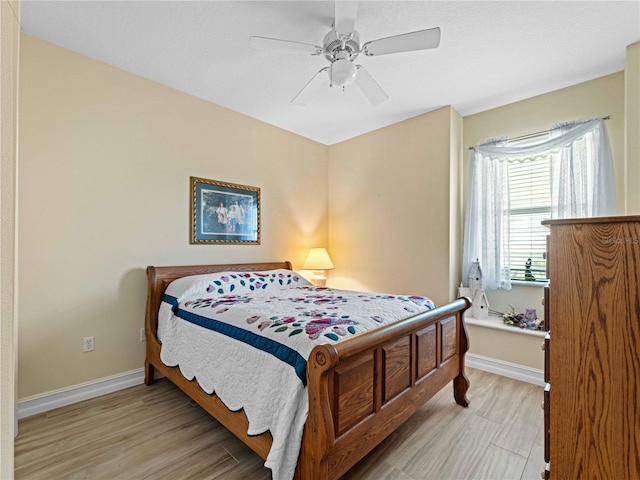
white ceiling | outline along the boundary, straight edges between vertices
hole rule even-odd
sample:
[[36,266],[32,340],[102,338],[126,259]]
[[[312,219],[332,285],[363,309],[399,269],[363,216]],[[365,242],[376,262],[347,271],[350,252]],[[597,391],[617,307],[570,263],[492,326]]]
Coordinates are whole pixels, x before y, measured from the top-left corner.
[[356,22],[361,42],[433,27],[441,27],[441,43],[437,49],[373,57],[360,56],[357,62],[364,66],[391,98],[385,103],[373,108],[354,84],[343,91],[325,86],[304,108],[289,103],[316,72],[329,64],[324,57],[249,50],[249,36],[257,35],[320,45],[332,25],[334,3],[325,1],[22,1],[21,20],[23,32],[314,140],[329,145],[447,105],[467,115],[619,71],[624,68],[625,46],[640,40],[640,1],[361,1]]

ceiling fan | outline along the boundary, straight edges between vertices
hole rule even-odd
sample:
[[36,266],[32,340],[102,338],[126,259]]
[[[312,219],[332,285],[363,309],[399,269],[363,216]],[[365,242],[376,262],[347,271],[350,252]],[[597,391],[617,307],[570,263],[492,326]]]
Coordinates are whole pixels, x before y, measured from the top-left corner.
[[292,103],[296,105],[305,105],[325,82],[323,75],[326,71],[329,78],[330,86],[345,87],[355,82],[372,105],[376,106],[387,100],[388,96],[363,66],[353,63],[361,52],[366,56],[376,56],[438,47],[440,42],[440,28],[432,28],[369,41],[361,44],[358,32],[354,28],[358,5],[357,1],[336,1],[333,27],[324,38],[322,47],[306,43],[256,36],[250,37],[250,48],[257,50],[271,50],[285,52],[306,54],[314,56],[323,55],[331,64],[319,70],[293,99]]

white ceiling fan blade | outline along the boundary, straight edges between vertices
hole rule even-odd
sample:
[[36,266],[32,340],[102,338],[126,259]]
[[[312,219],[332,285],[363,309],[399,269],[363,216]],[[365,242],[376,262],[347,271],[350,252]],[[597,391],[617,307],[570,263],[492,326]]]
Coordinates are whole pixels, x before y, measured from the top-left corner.
[[256,50],[268,50],[285,52],[298,53],[313,55],[318,55],[322,53],[322,47],[310,44],[285,40],[256,36],[251,36],[249,44],[250,48]]
[[349,39],[354,30],[356,17],[358,6],[358,1],[335,1],[335,17],[334,26],[339,38],[342,36]]
[[308,102],[321,87],[326,83],[326,79],[323,78],[322,74],[328,71],[329,67],[325,67],[317,72],[311,79],[293,99],[291,103],[295,105],[302,106],[306,105]]
[[440,28],[435,28],[429,29],[388,37],[367,42],[363,45],[362,49],[365,54],[369,56],[380,55],[435,48],[439,46],[440,40]]
[[388,96],[380,86],[373,78],[363,66],[357,64],[357,73],[355,82],[373,106],[376,106],[388,100]]

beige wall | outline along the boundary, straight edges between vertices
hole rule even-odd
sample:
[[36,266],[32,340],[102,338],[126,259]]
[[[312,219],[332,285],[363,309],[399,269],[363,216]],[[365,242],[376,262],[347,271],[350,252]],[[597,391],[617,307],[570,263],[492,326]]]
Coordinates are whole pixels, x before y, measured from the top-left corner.
[[20,40],[19,9],[19,2],[1,0],[0,5],[0,212],[0,265],[1,269],[0,284],[0,478],[5,479],[13,478],[14,455],[14,424],[16,349],[16,330],[14,326],[16,306],[14,300],[15,263],[16,175],[16,152],[19,44]]
[[626,214],[640,214],[640,170],[640,43],[636,43],[627,47],[626,51],[624,76],[625,92],[625,165],[626,169],[625,176],[627,188],[626,209]]
[[451,300],[453,287],[459,280],[459,271],[451,271],[451,255],[457,255],[459,238],[456,234],[457,169],[460,161],[458,148],[452,148],[452,136],[459,136],[462,123],[458,113],[449,106],[331,146],[329,156],[329,215],[330,221],[329,244],[337,269],[330,274],[329,284],[335,287],[394,293],[411,293],[427,295],[439,304]]
[[543,338],[531,335],[468,324],[467,329],[470,342],[470,349],[469,353],[498,360],[502,362],[507,362],[540,370],[544,370],[544,353],[541,349]]
[[[627,189],[625,178],[625,100],[624,71],[610,75],[473,115],[464,117],[464,158],[463,191],[465,195],[465,206],[469,169],[469,147],[479,142],[493,137],[506,136],[511,137],[544,130],[559,122],[583,118],[612,116],[606,123],[610,139],[615,171],[619,213],[624,214],[628,194],[634,189]],[[470,352],[539,369],[543,363],[543,354],[539,347],[541,339],[531,336],[514,339],[512,335],[480,327],[470,327]],[[510,292],[498,290],[487,294],[492,309],[505,312],[512,305],[518,313],[527,308],[537,308],[538,316],[543,317],[542,288],[526,286],[514,286]]]
[[[26,35],[21,36],[19,203],[19,395],[21,399],[143,367],[145,345],[139,341],[139,330],[143,326],[146,291],[145,266],[152,265],[219,263],[288,259],[299,269],[310,246],[327,244],[327,147]],[[195,176],[261,187],[262,238],[260,246],[189,245],[189,176]],[[95,352],[83,353],[81,346],[84,336],[95,336]]]

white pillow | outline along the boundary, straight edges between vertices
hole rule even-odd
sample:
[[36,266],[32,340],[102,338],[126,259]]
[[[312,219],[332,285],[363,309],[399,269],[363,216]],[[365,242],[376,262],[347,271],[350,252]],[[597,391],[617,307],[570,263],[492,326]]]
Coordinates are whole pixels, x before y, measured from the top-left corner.
[[194,298],[214,297],[223,295],[248,293],[267,289],[280,288],[288,288],[300,286],[312,285],[297,272],[285,269],[275,269],[277,270],[260,271],[234,272],[230,271],[184,277],[172,281],[164,293],[175,298],[179,301]]

